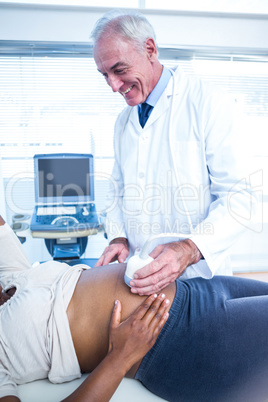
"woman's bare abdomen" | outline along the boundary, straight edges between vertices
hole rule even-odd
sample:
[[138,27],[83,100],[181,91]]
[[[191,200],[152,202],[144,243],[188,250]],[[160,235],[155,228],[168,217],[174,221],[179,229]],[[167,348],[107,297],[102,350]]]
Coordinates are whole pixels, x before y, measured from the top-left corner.
[[[145,297],[132,294],[129,287],[123,281],[126,264],[110,264],[109,266],[99,267],[83,271],[75,289],[74,293],[68,307],[67,312],[72,336],[77,356],[80,366],[82,372],[92,371],[106,355],[108,348],[108,334],[111,315],[114,305],[115,300],[120,300],[122,304],[122,315],[121,319],[124,320],[141,304]],[[175,295],[176,287],[174,282],[163,291],[172,303]]]

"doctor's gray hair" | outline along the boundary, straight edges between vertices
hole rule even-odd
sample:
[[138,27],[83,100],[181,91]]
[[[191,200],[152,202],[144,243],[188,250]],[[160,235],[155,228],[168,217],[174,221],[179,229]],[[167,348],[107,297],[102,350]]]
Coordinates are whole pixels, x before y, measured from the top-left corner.
[[149,37],[153,38],[157,47],[156,40],[156,36],[154,30],[152,26],[146,18],[141,13],[118,10],[113,10],[108,12],[100,19],[96,23],[91,35],[94,45],[105,35],[110,36],[119,36],[124,39],[135,43],[137,49],[142,52],[144,50],[145,42]]

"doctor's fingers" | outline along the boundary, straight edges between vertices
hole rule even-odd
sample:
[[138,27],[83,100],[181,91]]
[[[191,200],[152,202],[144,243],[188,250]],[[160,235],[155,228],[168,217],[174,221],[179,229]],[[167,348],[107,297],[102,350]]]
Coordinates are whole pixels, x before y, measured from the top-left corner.
[[132,286],[131,291],[132,293],[142,295],[147,295],[153,292],[158,292],[160,291],[169,284],[175,281],[179,274],[173,267],[169,265],[165,265],[161,270],[143,279],[134,279],[131,283]]
[[106,254],[109,259],[109,255],[113,256],[111,261],[115,261],[117,259],[119,263],[123,263],[126,259],[128,257],[129,251],[128,247],[124,244],[126,243],[114,243],[109,246],[107,251]]
[[134,279],[144,279],[148,277],[161,270],[166,263],[165,261],[158,258],[136,271],[134,275]]
[[94,266],[94,267],[98,267],[103,265],[103,263],[104,255],[102,254],[100,258],[99,258],[97,262]]
[[118,258],[117,258],[119,263],[121,263],[125,262],[125,261],[129,254],[129,251],[127,249],[123,249],[119,255],[118,254]]
[[101,256],[98,260],[96,264],[95,263],[94,267],[98,267],[104,265],[102,264],[104,257],[104,255],[101,255]]
[[95,267],[103,266],[106,265],[115,260],[115,257],[114,260],[112,256],[108,254],[108,255],[104,252],[99,259],[95,265]]
[[110,263],[111,262],[115,261],[117,257],[117,250],[111,249],[111,246],[107,246],[109,247],[106,247],[103,253],[95,265],[95,267],[106,265]]
[[129,253],[129,251],[127,247],[122,243],[114,243],[105,248],[105,249],[102,255],[99,260],[101,264],[97,265],[96,263],[96,266],[105,265],[109,264],[111,262],[118,260],[119,264],[125,261]]
[[166,244],[161,244],[159,245],[154,248],[150,254],[150,256],[154,259],[158,257],[164,250],[167,246]]
[[186,249],[185,251],[185,246],[183,241],[179,241],[181,242],[173,242],[159,245],[154,248],[150,254],[152,258],[156,259],[160,258],[165,259],[165,262],[171,264],[181,260],[185,255]]
[[[150,276],[151,277],[151,283],[155,284],[161,280],[162,280],[164,276],[170,276],[174,274],[178,274],[178,277],[185,270],[187,266],[181,257],[184,256],[180,253],[178,253],[173,249],[172,245],[167,244],[158,246],[153,250],[159,255],[157,257],[153,257],[154,253],[149,254],[155,259],[150,263],[135,272],[134,276],[134,280],[139,279],[144,279]],[[160,277],[154,275],[155,273],[160,273]],[[163,275],[163,272],[159,272],[165,269],[165,275]],[[152,275],[154,276],[152,280]]]
[[157,285],[150,285],[142,287],[143,288],[133,287],[132,286],[131,291],[133,294],[137,294],[140,296],[144,296],[149,295],[153,292],[159,292],[163,290],[171,283],[175,281],[176,277],[172,278],[166,278],[162,281],[157,283]]

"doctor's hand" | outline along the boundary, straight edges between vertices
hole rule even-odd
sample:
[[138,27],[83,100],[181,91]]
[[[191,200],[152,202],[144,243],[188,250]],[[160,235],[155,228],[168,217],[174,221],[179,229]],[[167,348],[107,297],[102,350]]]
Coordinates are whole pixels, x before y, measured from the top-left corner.
[[128,244],[128,240],[125,238],[116,238],[111,241],[108,247],[106,247],[103,253],[95,265],[95,267],[106,265],[117,260],[120,263],[124,262],[128,256],[129,252]]
[[151,253],[150,256],[155,259],[149,264],[135,272],[134,279],[129,283],[132,287],[130,292],[141,295],[148,295],[161,290],[169,284],[175,281],[180,276],[181,276],[188,266],[198,262],[202,258],[202,254],[194,243],[189,239],[182,241],[169,243],[157,246]]

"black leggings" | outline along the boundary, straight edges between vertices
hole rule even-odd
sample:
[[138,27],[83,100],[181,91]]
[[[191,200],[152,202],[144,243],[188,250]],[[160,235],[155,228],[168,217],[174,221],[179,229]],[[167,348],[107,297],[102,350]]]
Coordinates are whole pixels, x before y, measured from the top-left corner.
[[199,278],[192,279],[185,281],[177,281],[177,289],[176,296],[170,311],[170,316],[155,345],[145,357],[142,362],[136,376],[146,387],[154,393],[169,401],[202,402],[229,402],[234,401],[249,402],[268,401],[268,283],[233,277],[221,277],[217,276],[210,280]]

